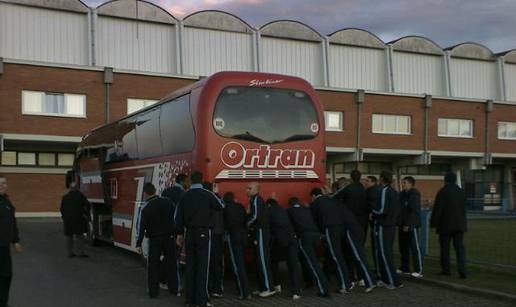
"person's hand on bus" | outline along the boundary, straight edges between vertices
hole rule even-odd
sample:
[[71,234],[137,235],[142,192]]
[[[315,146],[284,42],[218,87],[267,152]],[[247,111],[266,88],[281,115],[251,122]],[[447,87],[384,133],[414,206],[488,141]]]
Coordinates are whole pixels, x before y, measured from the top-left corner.
[[184,246],[183,245],[183,237],[182,235],[178,235],[176,239],[176,245],[180,247]]
[[142,248],[143,247],[139,246],[137,247],[136,248],[136,252],[141,255],[142,253]]
[[19,243],[15,243],[14,246],[15,251],[19,253],[23,252],[23,246]]

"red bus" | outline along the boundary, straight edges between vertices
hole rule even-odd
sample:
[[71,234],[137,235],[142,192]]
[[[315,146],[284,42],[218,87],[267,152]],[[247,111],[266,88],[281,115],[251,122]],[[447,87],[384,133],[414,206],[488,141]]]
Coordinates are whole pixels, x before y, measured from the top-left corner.
[[153,182],[159,193],[173,183],[175,175],[196,170],[202,171],[206,180],[216,183],[221,194],[227,191],[234,192],[238,201],[247,205],[246,182],[257,181],[261,182],[261,194],[265,199],[275,192],[280,203],[285,206],[289,197],[296,196],[308,202],[309,190],[325,183],[325,151],[323,110],[313,87],[305,80],[295,77],[274,74],[239,72],[220,72],[174,92],[157,103],[107,125],[94,129],[84,137],[78,148],[73,173],[68,177],[77,182],[80,189],[92,203],[92,219],[90,235],[95,240],[109,241],[118,246],[134,251],[140,211],[143,205],[142,188],[145,182]]

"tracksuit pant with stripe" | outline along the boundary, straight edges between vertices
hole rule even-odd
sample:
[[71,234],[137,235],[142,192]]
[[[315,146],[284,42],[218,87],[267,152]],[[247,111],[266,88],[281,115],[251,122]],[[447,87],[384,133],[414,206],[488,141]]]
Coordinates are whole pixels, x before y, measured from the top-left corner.
[[256,254],[258,285],[259,289],[258,290],[262,292],[265,291],[273,291],[273,287],[271,271],[270,266],[270,230],[267,228],[256,228],[254,235],[254,239],[256,243]]
[[224,241],[224,234],[212,234],[212,240],[210,262],[209,290],[210,294],[223,294],[223,263]]
[[341,236],[341,225],[332,225],[326,227],[325,232],[326,239],[330,255],[334,262],[336,266],[338,279],[339,279],[339,289],[347,289],[351,288],[351,283],[346,265],[342,251]]
[[393,246],[395,235],[396,226],[384,226],[377,224],[375,226],[375,233],[376,247],[378,266],[379,270],[378,274],[382,281],[387,284],[393,286],[400,286],[400,281],[393,262]]
[[207,228],[188,228],[186,231],[185,243],[186,257],[186,270],[187,274],[185,274],[186,280],[186,300],[188,304],[200,306],[207,306],[209,299],[208,286],[210,257],[211,251],[211,229]]
[[327,278],[322,269],[318,261],[316,252],[319,241],[320,234],[316,232],[305,232],[300,235],[299,242],[299,247],[301,251],[301,254],[314,280],[320,294],[323,295],[329,295],[329,287]]
[[[401,263],[400,270],[404,272],[416,272],[422,275],[423,271],[423,255],[422,255],[419,237],[419,229],[417,228],[412,229],[407,232],[404,232],[401,227],[399,230],[399,248],[401,259]],[[412,255],[413,266],[413,270],[411,270],[410,265],[410,259]]]
[[286,260],[287,264],[289,281],[288,283],[289,289],[292,295],[301,295],[301,270],[298,255],[298,244],[294,238],[287,246],[281,246],[273,245],[272,249],[273,249],[271,257],[271,269],[275,285],[280,285],[280,281],[279,262]]
[[233,231],[227,232],[227,239],[230,259],[240,295],[240,297],[245,299],[250,295],[249,288],[249,284],[248,277],[245,264],[245,249],[247,237],[245,229],[244,231]]
[[363,239],[359,236],[354,235],[350,230],[345,230],[343,234],[344,235],[348,245],[349,251],[353,256],[354,264],[358,276],[364,280],[366,287],[371,287],[376,285],[376,279],[372,274],[369,268],[362,243]]
[[[177,269],[177,258],[175,238],[174,236],[161,236],[149,238],[148,272],[148,283],[149,295],[153,297],[157,296],[159,291],[159,283],[161,279],[166,279],[169,291],[174,294],[178,293],[179,283],[179,277]],[[164,256],[163,262],[159,260],[162,255]]]

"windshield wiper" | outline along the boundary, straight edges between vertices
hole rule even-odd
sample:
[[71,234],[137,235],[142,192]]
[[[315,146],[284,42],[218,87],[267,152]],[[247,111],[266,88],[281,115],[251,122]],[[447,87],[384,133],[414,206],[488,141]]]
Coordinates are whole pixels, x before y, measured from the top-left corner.
[[282,141],[278,141],[275,143],[284,142],[294,141],[305,140],[311,139],[315,136],[314,135],[308,134],[298,134],[289,137]]
[[269,143],[264,140],[254,135],[253,135],[247,131],[245,133],[239,134],[237,134],[230,137],[243,140],[253,141],[263,143]]

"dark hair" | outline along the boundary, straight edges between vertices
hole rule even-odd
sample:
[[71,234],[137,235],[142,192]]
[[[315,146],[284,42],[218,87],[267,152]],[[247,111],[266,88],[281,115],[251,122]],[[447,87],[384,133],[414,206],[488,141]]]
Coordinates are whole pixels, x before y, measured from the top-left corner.
[[213,183],[206,181],[202,183],[202,184],[204,188],[205,189],[211,191],[213,191]]
[[454,183],[452,184],[456,183],[457,179],[457,175],[453,172],[449,172],[445,175],[444,179],[446,184],[447,183]]
[[384,184],[389,185],[391,184],[393,180],[393,176],[391,172],[385,170],[380,173],[380,178],[383,182]]
[[315,196],[322,195],[322,191],[321,188],[314,188],[313,190],[312,188],[310,195]]
[[353,170],[350,174],[350,176],[353,182],[356,183],[360,182],[360,181],[362,174],[360,171],[355,169],[356,170]]
[[148,182],[144,184],[143,188],[143,192],[148,195],[152,195],[156,194],[156,189],[154,185],[152,183]]
[[185,182],[187,178],[187,175],[183,173],[176,175],[175,181],[176,183],[181,184]]
[[192,184],[201,184],[203,180],[203,175],[202,173],[198,171],[194,171],[190,176],[190,181],[191,179]]
[[415,185],[416,181],[414,177],[412,176],[407,176],[403,178],[403,180],[408,182],[413,186]]
[[278,205],[278,203],[275,199],[271,198],[269,198],[266,200],[266,204],[271,205]]
[[337,181],[333,183],[331,187],[332,189],[332,190],[336,191],[339,190],[340,186],[339,182]]
[[288,203],[290,207],[295,206],[293,205],[299,204],[300,200],[299,202],[299,198],[295,197],[292,197],[288,199]]
[[233,192],[226,192],[223,196],[223,201],[226,203],[234,202],[234,200],[235,196]]
[[378,180],[377,180],[376,176],[373,176],[371,175],[366,177],[371,181],[375,183],[377,183]]

